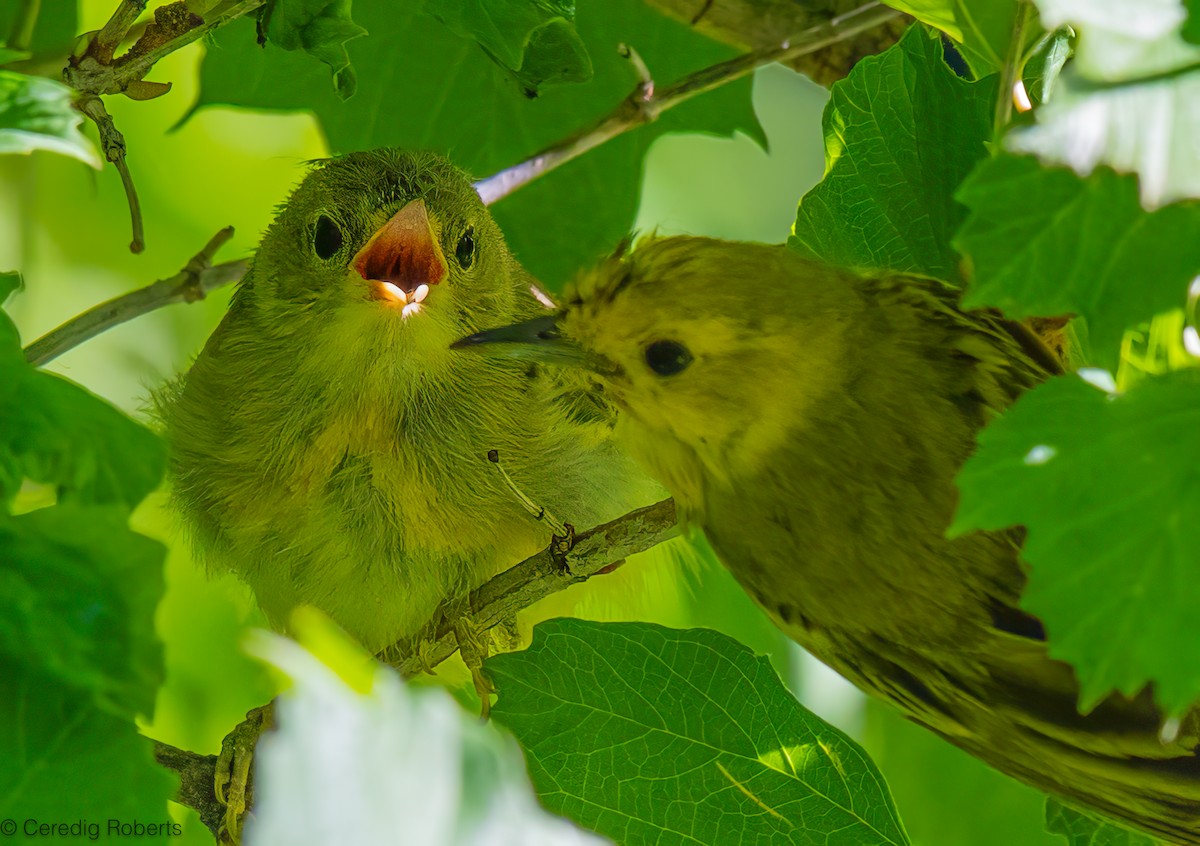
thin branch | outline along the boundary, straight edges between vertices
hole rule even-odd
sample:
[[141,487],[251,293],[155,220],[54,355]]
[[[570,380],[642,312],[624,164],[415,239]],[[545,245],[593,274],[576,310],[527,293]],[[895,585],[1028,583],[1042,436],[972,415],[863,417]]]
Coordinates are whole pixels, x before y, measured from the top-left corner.
[[[693,73],[658,93],[642,62],[630,48],[622,48],[638,75],[638,81],[633,91],[614,111],[587,130],[575,134],[527,160],[476,183],[476,188],[485,204],[490,205],[548,172],[612,138],[653,120],[661,113],[693,97],[741,77],[766,64],[791,59],[817,51],[895,18],[900,13],[874,2],[806,31],[798,37],[765,49],[754,51]],[[57,350],[58,355],[109,327],[181,299],[147,295],[144,288],[99,307],[111,309],[111,323],[85,334],[74,334],[70,329],[76,318],[51,333],[63,333],[74,339]],[[242,15],[261,4],[262,0],[244,0],[227,8],[226,17]],[[205,290],[239,280],[240,274],[232,271],[238,263],[229,263],[219,268],[229,268],[231,272],[210,278],[216,283]],[[126,304],[137,309],[123,312]]]
[[172,303],[202,300],[210,291],[242,278],[248,266],[248,260],[236,260],[212,266],[211,261],[217,250],[233,236],[233,227],[227,227],[215,235],[208,243],[178,274],[103,303],[71,319],[27,346],[24,351],[26,359],[35,366],[43,366],[65,352],[107,330],[136,317]]
[[[485,631],[544,598],[614,568],[628,556],[647,550],[679,534],[673,500],[666,500],[637,510],[576,536],[568,549],[561,539],[554,540],[547,548],[498,575],[469,594],[467,606],[468,617],[478,631]],[[214,792],[216,756],[195,754],[155,740],[155,754],[159,763],[181,775],[181,788],[175,800],[196,810],[216,836],[226,811],[217,801]],[[453,624],[462,617],[449,615],[443,607],[416,635],[385,650],[388,662],[407,677],[429,670],[449,657],[458,649]],[[462,601],[448,606],[463,611]]]
[[[652,82],[640,78],[637,87],[613,112],[585,130],[540,152],[527,160],[476,183],[476,189],[486,204],[492,204],[533,180],[625,132],[656,120],[661,113],[686,101],[742,77],[767,64],[786,61],[818,51],[896,18],[900,13],[877,2],[872,2],[807,30],[798,36],[773,46],[753,51],[693,73],[656,93]],[[644,67],[638,68],[639,59],[635,66],[641,78]],[[624,54],[632,59],[637,55],[630,50]]]
[[118,7],[92,41],[92,55],[103,64],[111,62],[116,50],[147,5],[147,0],[121,0]]

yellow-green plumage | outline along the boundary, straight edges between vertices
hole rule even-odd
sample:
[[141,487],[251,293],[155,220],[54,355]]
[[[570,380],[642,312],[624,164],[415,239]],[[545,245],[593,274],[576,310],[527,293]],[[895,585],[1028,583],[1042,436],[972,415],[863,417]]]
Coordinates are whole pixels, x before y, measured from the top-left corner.
[[[661,491],[612,446],[609,412],[556,373],[509,361],[465,360],[447,347],[465,333],[545,312],[529,290],[533,280],[508,251],[501,233],[464,174],[438,156],[381,150],[320,162],[279,210],[222,322],[186,376],[162,395],[160,404],[169,441],[175,500],[206,561],[241,575],[273,622],[283,627],[291,608],[302,602],[321,609],[375,651],[419,628],[441,601],[461,594],[547,544],[551,531],[523,508],[485,455],[494,448],[516,485],[535,502],[584,527],[659,498]],[[419,311],[408,317],[352,265],[369,238],[419,198],[428,212],[428,226],[449,273],[431,288]],[[331,235],[321,216],[336,224],[342,244],[326,259]],[[474,251],[462,249],[468,231]]]
[[[620,409],[619,439],[670,489],[685,517],[702,527],[718,556],[781,629],[863,689],[1009,775],[1177,843],[1200,844],[1200,777],[1196,712],[1186,716],[1177,737],[1159,737],[1164,721],[1147,692],[1133,700],[1112,696],[1085,717],[1077,711],[1078,690],[1070,667],[1048,658],[1041,623],[1017,608],[1026,577],[1018,556],[1023,531],[975,532],[952,540],[944,537],[956,505],[955,475],[973,449],[976,432],[1026,390],[1048,376],[1055,360],[1029,335],[991,312],[960,312],[955,291],[933,280],[908,276],[859,274],[804,259],[783,247],[683,238],[651,238],[584,277],[556,320],[558,330]],[[547,345],[565,346],[541,321],[541,341],[515,326],[462,342],[521,341],[516,349],[531,358]]]

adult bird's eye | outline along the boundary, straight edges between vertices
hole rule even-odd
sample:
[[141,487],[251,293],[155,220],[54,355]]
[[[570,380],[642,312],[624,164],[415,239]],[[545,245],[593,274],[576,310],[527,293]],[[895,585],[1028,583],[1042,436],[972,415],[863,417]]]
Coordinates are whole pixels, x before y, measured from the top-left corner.
[[323,260],[327,260],[334,256],[343,244],[343,235],[337,224],[329,217],[322,215],[317,220],[314,236],[313,248],[317,256]]
[[468,227],[459,240],[456,249],[456,257],[459,264],[464,270],[469,268],[473,262],[476,247],[473,227]]
[[652,371],[662,376],[670,376],[680,373],[688,367],[693,359],[689,350],[681,343],[669,340],[661,340],[651,343],[645,350],[644,356],[647,364]]

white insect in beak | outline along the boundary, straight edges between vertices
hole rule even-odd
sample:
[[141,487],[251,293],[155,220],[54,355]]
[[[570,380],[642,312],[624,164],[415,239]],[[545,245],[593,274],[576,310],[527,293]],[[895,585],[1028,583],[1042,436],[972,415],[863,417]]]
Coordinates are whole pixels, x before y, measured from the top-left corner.
[[421,303],[425,300],[429,293],[429,284],[419,284],[410,296],[403,289],[391,282],[384,281],[380,283],[386,293],[402,307],[402,317],[407,318],[419,312]]

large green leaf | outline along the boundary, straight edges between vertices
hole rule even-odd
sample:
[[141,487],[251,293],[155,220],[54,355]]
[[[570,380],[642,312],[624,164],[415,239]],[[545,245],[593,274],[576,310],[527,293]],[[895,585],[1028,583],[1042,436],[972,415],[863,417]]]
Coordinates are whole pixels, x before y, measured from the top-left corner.
[[1022,524],[1028,529],[1023,554],[1031,572],[1021,605],[1045,622],[1051,656],[1070,662],[1078,673],[1083,707],[1090,707],[1114,690],[1132,695],[1154,681],[1159,702],[1178,712],[1200,699],[1200,573],[1195,554],[1200,533],[1200,371],[1183,371],[1142,381],[1127,393],[1113,396],[1072,375],[1054,379],[1029,392],[980,434],[978,450],[957,478],[962,494],[952,533]]
[[154,613],[164,589],[162,570],[165,549],[158,543],[128,529],[128,512],[117,506],[58,505],[11,518],[0,516],[0,655],[7,664],[27,665],[28,672],[53,676],[60,683],[94,694],[102,707],[129,718],[138,713],[150,715],[163,674],[161,647],[154,632]]
[[475,39],[499,65],[509,71],[530,95],[536,95],[542,85],[550,83],[586,82],[594,73],[587,49],[574,26],[575,4],[561,0],[436,0],[426,3],[426,9],[459,35]]
[[528,757],[535,788],[546,806],[627,846],[695,843],[898,844],[909,843],[884,780],[866,754],[852,740],[802,707],[784,687],[768,662],[727,637],[708,630],[677,631],[647,624],[602,624],[562,618],[537,626],[529,650],[489,658],[486,669],[500,691],[493,717],[516,734]]
[[0,503],[11,500],[24,478],[59,486],[61,500],[91,503],[118,503],[132,508],[160,483],[165,469],[165,448],[156,435],[84,389],[60,377],[35,370],[26,363],[17,344],[17,333],[7,315],[0,311],[0,458]]
[[[552,87],[536,99],[527,98],[512,77],[490,60],[473,40],[461,38],[411,4],[359,0],[355,14],[372,35],[351,42],[348,49],[359,74],[359,95],[342,103],[309,62],[271,47],[257,48],[251,22],[235,22],[219,31],[202,67],[199,106],[221,103],[271,109],[312,110],[336,153],[392,145],[442,151],[476,176],[488,176],[529,156],[608,114],[633,90],[636,80],[630,63],[616,55],[619,42],[632,42],[662,84],[731,55],[732,51],[647,8],[641,0],[617,0],[580,7],[576,28],[593,57],[595,76],[588,84]],[[658,122],[621,136],[505,199],[494,209],[514,250],[532,271],[549,281],[559,282],[612,248],[632,224],[639,197],[642,159],[649,144],[664,131],[691,129],[729,134],[738,129],[761,137],[752,111],[748,78],[665,112]]]
[[944,64],[940,40],[916,25],[890,50],[860,62],[846,79],[834,85],[824,118],[827,166],[825,178],[802,199],[790,246],[804,253],[838,264],[916,272],[951,281],[959,278],[958,259],[950,240],[967,212],[953,197],[960,182],[986,153],[984,142],[990,137],[995,79],[972,84],[959,78]]
[[955,243],[973,265],[974,272],[964,304],[970,307],[997,306],[1014,319],[1037,315],[1076,314],[1087,318],[1091,347],[1099,364],[1115,370],[1124,330],[1159,313],[1184,306],[1189,281],[1200,271],[1200,203],[1177,203],[1149,214],[1138,201],[1137,177],[1117,175],[1107,168],[1098,169],[1084,180],[1068,169],[1041,167],[1035,158],[1003,155],[984,161],[964,183],[957,197],[972,210]]
[[[17,837],[4,837],[9,842],[82,843],[96,841],[168,844],[183,831],[169,816],[166,805],[177,789],[178,779],[154,762],[151,743],[139,735],[133,720],[119,718],[99,708],[87,694],[21,666],[13,666],[7,658],[0,655],[0,820],[15,822]],[[42,824],[61,825],[67,829],[37,832]]]
[[76,158],[95,167],[100,168],[100,159],[95,149],[78,129],[84,117],[71,106],[72,90],[58,81],[8,71],[0,70],[0,154],[29,153],[35,150],[47,150]]

